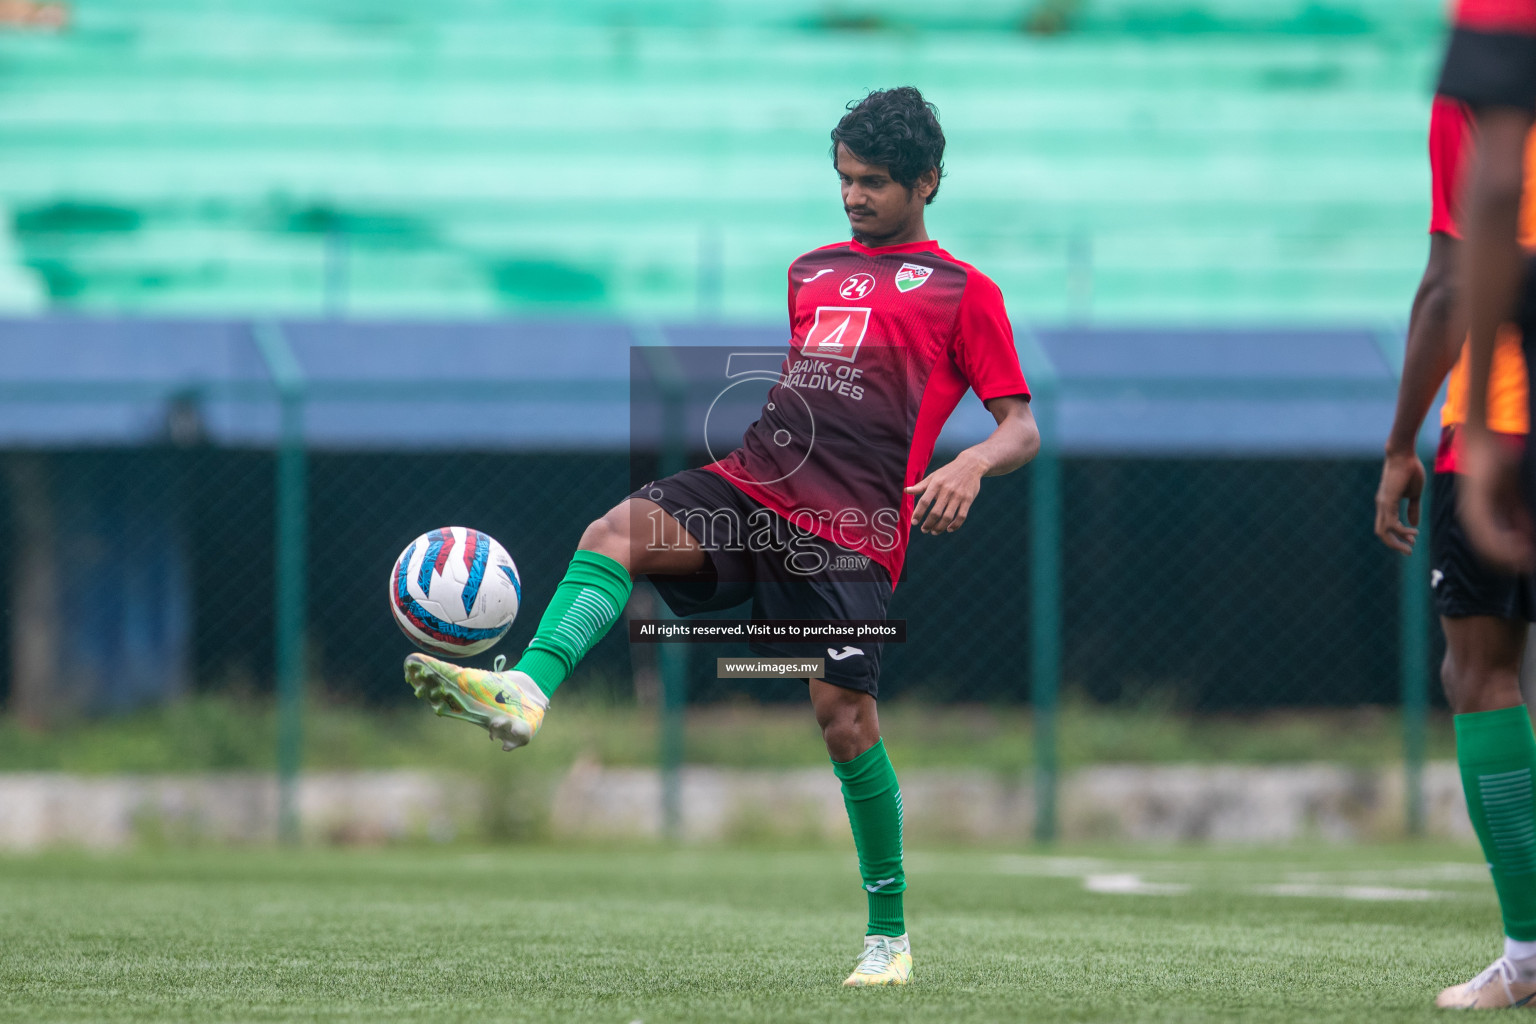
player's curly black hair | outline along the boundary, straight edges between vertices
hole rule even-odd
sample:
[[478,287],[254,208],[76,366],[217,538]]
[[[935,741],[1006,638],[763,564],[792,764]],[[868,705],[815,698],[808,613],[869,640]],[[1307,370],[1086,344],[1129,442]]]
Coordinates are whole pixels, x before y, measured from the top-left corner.
[[[886,166],[894,180],[911,190],[921,175],[931,169],[936,169],[941,180],[944,173],[942,158],[946,140],[939,123],[937,107],[925,100],[917,88],[905,86],[872,91],[862,99],[850,102],[844,115],[831,133],[831,154],[835,164],[838,143],[845,145],[852,154],[864,163]],[[925,202],[932,203],[938,192],[937,184]]]

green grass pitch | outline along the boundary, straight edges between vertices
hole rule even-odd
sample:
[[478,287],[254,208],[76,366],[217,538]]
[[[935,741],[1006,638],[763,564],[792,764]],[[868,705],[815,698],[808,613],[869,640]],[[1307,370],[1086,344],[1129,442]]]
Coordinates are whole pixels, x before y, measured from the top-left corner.
[[850,851],[527,848],[287,852],[198,850],[99,857],[76,853],[0,859],[0,1021],[441,1021],[704,1022],[1287,1021],[1443,1021],[1429,1006],[1437,989],[1481,969],[1499,951],[1497,912],[1485,872],[1468,845],[1261,849],[1099,848],[1044,852],[911,851],[909,911],[916,965],[914,984],[905,990],[842,990],[862,933],[862,902]]

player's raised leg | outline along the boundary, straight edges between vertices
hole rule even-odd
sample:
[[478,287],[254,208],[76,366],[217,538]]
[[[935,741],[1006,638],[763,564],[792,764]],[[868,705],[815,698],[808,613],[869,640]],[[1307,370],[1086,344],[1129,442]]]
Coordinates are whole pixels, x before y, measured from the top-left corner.
[[707,556],[694,538],[655,502],[630,497],[587,526],[563,577],[520,661],[510,670],[487,671],[465,667],[417,653],[406,658],[405,677],[419,698],[427,700],[439,715],[458,718],[485,728],[507,751],[528,743],[542,724],[550,697],[585,655],[621,616],[637,576],[648,573],[688,575],[704,567]]
[[1447,653],[1441,675],[1455,718],[1457,753],[1469,814],[1491,872],[1500,905],[1506,938],[1504,955],[1471,981],[1445,989],[1436,1001],[1442,1008],[1491,1009],[1525,1005],[1536,997],[1536,791],[1536,738],[1519,687],[1519,669],[1527,627],[1523,621],[1485,616],[1442,618],[1447,640]]
[[904,922],[903,895],[906,885],[902,861],[902,800],[897,778],[880,736],[875,698],[869,694],[814,679],[810,681],[811,700],[836,774],[840,780],[855,842],[869,913],[864,949],[855,969],[843,984],[852,987],[907,984],[912,968],[910,942]]

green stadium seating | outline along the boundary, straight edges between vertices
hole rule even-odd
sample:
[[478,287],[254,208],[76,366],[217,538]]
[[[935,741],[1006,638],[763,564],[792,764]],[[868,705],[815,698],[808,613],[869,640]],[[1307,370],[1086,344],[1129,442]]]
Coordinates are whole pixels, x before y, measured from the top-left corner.
[[[764,319],[782,314],[785,264],[801,251],[845,236],[826,140],[843,103],[871,87],[916,83],[939,105],[950,140],[949,173],[929,221],[940,242],[997,278],[1016,313],[1041,320],[1305,322],[1402,318],[1425,255],[1427,100],[1441,43],[1440,0],[1127,0],[886,4],[792,0],[787,3],[533,0],[523,3],[278,2],[244,9],[211,0],[107,0],[79,6],[72,31],[59,36],[0,34],[0,206],[12,228],[0,248],[0,308],[51,306],[95,311],[485,315],[533,310]],[[1047,35],[1023,30],[1047,7],[1067,30]]]

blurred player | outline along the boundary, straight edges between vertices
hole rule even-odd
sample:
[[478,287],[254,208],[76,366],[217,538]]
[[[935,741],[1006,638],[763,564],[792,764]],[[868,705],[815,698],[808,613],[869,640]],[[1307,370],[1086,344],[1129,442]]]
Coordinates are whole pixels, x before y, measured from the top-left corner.
[[[1457,716],[1458,754],[1469,779],[1478,774],[1485,751],[1480,730],[1487,722],[1500,723],[1507,708],[1520,709],[1519,670],[1529,622],[1536,621],[1536,583],[1528,574],[1512,575],[1489,565],[1473,550],[1456,516],[1457,479],[1468,400],[1469,355],[1462,320],[1454,314],[1455,262],[1461,235],[1457,217],[1462,181],[1475,141],[1469,109],[1459,101],[1437,96],[1432,109],[1430,135],[1432,203],[1430,257],[1412,309],[1397,406],[1376,503],[1376,533],[1388,546],[1408,554],[1416,540],[1424,472],[1415,451],[1416,434],[1444,376],[1451,373],[1436,456],[1431,531],[1431,583],[1448,647],[1440,674],[1450,707]],[[1526,370],[1518,336],[1506,331],[1495,353],[1488,403],[1489,427],[1511,444],[1518,445],[1529,428]],[[1408,501],[1408,524],[1398,518],[1402,500]],[[1491,721],[1478,713],[1495,712]]]
[[[1499,403],[1506,392],[1493,369],[1511,338],[1522,338],[1527,365],[1530,359],[1531,322],[1520,310],[1525,258],[1518,243],[1525,156],[1536,103],[1536,0],[1461,0],[1440,83],[1440,94],[1467,104],[1472,113],[1477,145],[1462,203],[1463,245],[1458,258],[1459,294],[1470,328],[1467,414],[1457,463],[1462,473],[1460,503],[1467,538],[1488,562],[1508,572],[1532,572],[1529,506],[1522,497],[1519,476],[1526,478],[1526,500],[1531,493],[1532,446],[1524,444],[1526,471],[1516,472],[1521,456],[1501,430]],[[1475,695],[1466,693],[1459,675],[1454,684],[1463,692],[1455,722],[1459,763],[1470,816],[1488,862],[1499,899],[1506,937],[1504,955],[1470,981],[1445,989],[1436,1000],[1440,1007],[1486,1009],[1525,1006],[1536,998],[1536,742],[1518,684],[1518,656],[1498,651],[1499,635],[1491,632],[1473,637],[1483,664],[1507,663],[1484,679]]]
[[[733,607],[751,598],[753,619],[883,619],[903,563],[910,524],[937,536],[963,525],[984,477],[1012,472],[1033,457],[1040,445],[1002,296],[993,281],[938,247],[925,231],[924,210],[940,187],[944,138],[933,109],[914,88],[872,92],[850,109],[832,132],[832,153],[853,238],[806,253],[789,268],[790,355],[741,446],[721,460],[650,483],[587,527],[564,578],[516,668],[498,673],[467,669],[414,653],[406,660],[406,680],[439,711],[484,726],[509,749],[531,740],[543,720],[549,697],[623,611],[635,578],[647,575],[679,616]],[[907,984],[913,962],[903,911],[902,805],[897,780],[880,735],[876,710],[881,644],[753,644],[754,653],[823,658],[826,671],[808,681],[810,701],[842,788],[857,850],[869,911],[864,950],[847,986]],[[976,392],[998,423],[991,436],[931,473],[925,473],[938,433],[968,387]]]

